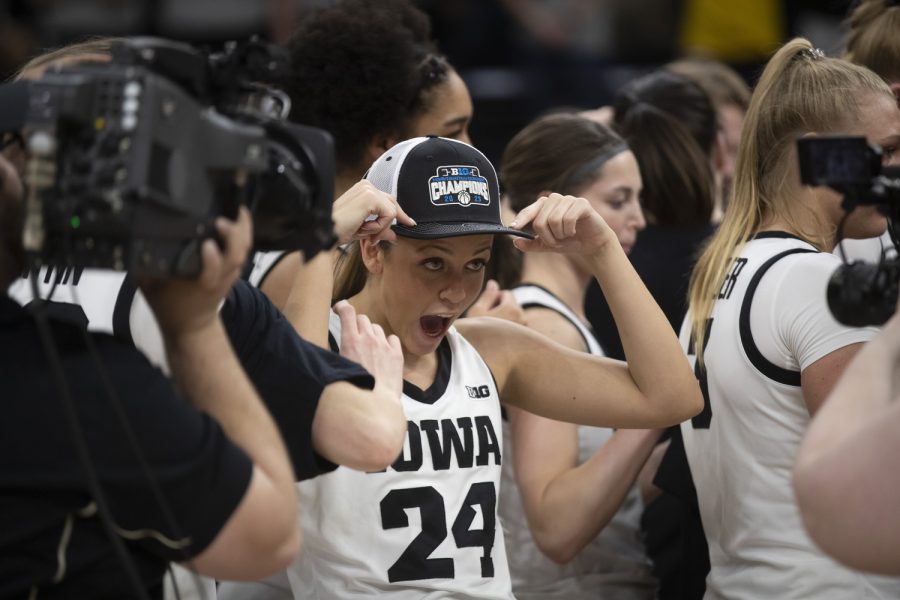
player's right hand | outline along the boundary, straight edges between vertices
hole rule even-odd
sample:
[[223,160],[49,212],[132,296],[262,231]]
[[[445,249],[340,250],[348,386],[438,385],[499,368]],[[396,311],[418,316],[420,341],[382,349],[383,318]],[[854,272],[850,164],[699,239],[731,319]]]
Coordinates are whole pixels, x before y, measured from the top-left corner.
[[360,364],[374,376],[377,386],[382,386],[399,399],[403,388],[403,355],[399,338],[395,335],[385,336],[382,326],[372,323],[366,315],[357,315],[355,310],[349,302],[342,300],[333,306],[341,321],[341,356]]
[[413,227],[416,223],[402,210],[394,197],[378,189],[369,181],[361,180],[339,197],[334,203],[332,213],[335,234],[341,244],[365,238],[376,240],[396,241],[396,235],[391,229],[394,220],[405,226]]

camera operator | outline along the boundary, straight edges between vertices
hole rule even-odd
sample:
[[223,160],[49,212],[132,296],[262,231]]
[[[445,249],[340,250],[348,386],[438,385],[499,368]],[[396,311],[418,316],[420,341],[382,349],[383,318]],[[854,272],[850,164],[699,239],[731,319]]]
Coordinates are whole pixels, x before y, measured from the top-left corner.
[[[797,455],[793,482],[801,514],[810,537],[826,552],[852,568],[900,576],[900,519],[896,513],[900,502],[900,477],[896,476],[896,457],[900,455],[900,404],[896,400],[900,394],[900,313],[894,313],[877,337],[868,343],[851,362],[811,424]],[[873,70],[886,80],[900,102],[900,4],[887,0],[862,0],[850,16],[846,58]],[[885,317],[891,307],[886,288],[880,305]],[[893,158],[888,164],[900,164],[896,148],[900,141],[899,136],[893,140]],[[865,311],[856,309],[851,313],[870,312],[874,307],[865,305]]]
[[[0,420],[0,598],[134,597],[137,591],[115,548],[123,542],[143,590],[137,597],[160,597],[166,562],[188,560],[197,571],[214,577],[255,578],[283,567],[295,555],[299,542],[293,474],[281,437],[232,352],[216,309],[238,275],[250,245],[250,218],[243,210],[237,222],[219,221],[216,226],[224,243],[221,252],[211,240],[202,249],[203,271],[196,281],[148,281],[142,285],[163,333],[175,383],[191,404],[185,403],[170,381],[141,356],[108,336],[88,334],[66,322],[52,319],[44,323],[49,329],[42,343],[40,326],[47,316],[30,314],[5,295],[0,300],[0,378],[4,383],[4,418]],[[21,240],[22,185],[12,165],[0,156],[0,220],[4,240],[0,253],[0,284],[6,286],[23,270]],[[103,496],[95,494],[73,447],[79,430]],[[140,451],[162,493],[158,496],[137,459]],[[109,537],[101,518],[108,507],[117,540]],[[92,360],[93,352],[106,367],[106,382]],[[126,423],[136,439],[133,446],[125,436]],[[71,431],[62,414],[73,411]],[[56,361],[58,378],[46,376]]]
[[[890,0],[861,0],[856,6],[847,19],[848,31],[844,56],[849,61],[866,67],[881,76],[890,86],[900,105],[900,21],[900,3]],[[839,256],[844,256],[849,260],[864,260],[877,263],[883,258],[894,258],[897,254],[888,231],[880,237],[861,240],[843,240],[835,252]]]
[[[306,343],[264,295],[243,280],[236,280],[220,311],[226,330],[238,358],[285,437],[298,481],[335,469],[339,465],[367,471],[379,470],[392,463],[401,450],[407,423],[399,402],[403,357],[384,337],[364,328],[367,338],[362,350],[344,356],[365,366],[375,379],[345,359]],[[54,297],[81,307],[90,329],[109,332],[132,343],[154,363],[167,370],[159,329],[140,290],[135,291],[124,274],[88,269],[79,278],[63,279]],[[367,235],[379,236],[395,216],[407,223],[408,217],[397,211],[395,200],[369,186],[367,190],[356,186],[336,203],[333,216],[335,233],[341,242]],[[30,61],[19,73],[21,79],[37,78],[49,67],[86,60],[108,62],[115,39],[97,39],[66,47]],[[364,204],[383,217],[358,229],[358,205]],[[20,279],[11,289],[11,295],[24,304],[32,299],[26,282]],[[339,392],[319,396],[313,392],[342,379],[348,383],[334,386]],[[318,283],[298,277],[291,283],[294,289],[314,288]],[[42,290],[51,289],[50,279],[66,277],[58,272],[48,276],[44,270]]]
[[[236,281],[219,311],[232,347],[284,436],[297,481],[343,466],[363,470],[380,470],[395,460],[401,449],[407,425],[400,403],[402,355],[395,339],[387,340],[382,331],[357,318],[350,307],[336,307],[346,325],[347,339],[342,341],[342,354],[366,367],[373,376],[342,357],[307,344],[262,293],[241,280]],[[51,279],[61,281],[54,297],[76,305],[92,330],[105,330],[136,345],[153,362],[167,368],[166,358],[160,351],[160,331],[140,291],[129,290],[130,281],[123,274],[87,269],[70,278],[68,272],[52,272],[41,271],[43,295],[53,286]],[[383,218],[358,230],[357,209],[350,203],[345,211],[334,210],[335,232],[340,240],[378,234],[395,216],[405,223],[407,219],[389,196],[357,190],[355,196],[374,208]],[[109,62],[111,47],[117,40],[98,40],[71,46],[34,60],[23,68],[20,77],[37,78],[49,67],[86,60]],[[13,295],[23,304],[32,299],[23,279],[13,286]],[[298,288],[312,284],[298,278],[292,284]]]

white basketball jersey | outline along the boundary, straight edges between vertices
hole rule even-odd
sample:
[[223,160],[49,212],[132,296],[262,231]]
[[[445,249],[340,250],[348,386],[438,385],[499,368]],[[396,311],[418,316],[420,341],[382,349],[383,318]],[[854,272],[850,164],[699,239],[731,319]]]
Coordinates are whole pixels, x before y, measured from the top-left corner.
[[[303,548],[287,572],[295,598],[337,599],[374,597],[397,599],[450,598],[512,599],[507,560],[496,511],[500,480],[502,448],[499,399],[491,371],[473,347],[452,327],[438,350],[439,362],[436,378],[430,389],[420,390],[405,382],[402,403],[408,422],[408,434],[401,457],[383,472],[365,473],[341,467],[332,472],[299,484]],[[335,339],[340,340],[340,322],[332,311],[330,329]]]
[[895,581],[868,577],[842,567],[818,550],[805,532],[790,483],[796,452],[811,420],[800,389],[800,372],[815,361],[844,346],[869,340],[876,334],[875,328],[851,328],[840,324],[831,316],[826,303],[827,280],[840,262],[833,254],[815,252],[813,246],[784,232],[765,232],[748,242],[725,276],[711,315],[704,353],[706,372],[696,369],[696,359],[690,340],[690,313],[681,328],[681,341],[695,367],[706,402],[703,412],[680,426],[697,493],[703,525],[709,545],[711,570],[707,580],[706,598],[757,599],[851,599],[900,597],[900,588]]
[[[154,315],[141,292],[123,272],[97,269],[50,269],[42,267],[39,274],[38,293],[43,300],[49,298],[54,302],[80,306],[90,331],[111,334],[124,341],[133,343],[150,361],[165,372],[169,372],[163,339]],[[23,306],[34,299],[30,282],[24,278],[19,278],[9,287],[8,294]]]
[[252,268],[247,279],[250,284],[257,288],[261,286],[263,281],[268,275],[282,259],[290,253],[282,251],[270,251],[268,252],[256,252],[252,258]]
[[[602,598],[612,600],[654,597],[656,585],[646,553],[640,538],[639,523],[643,507],[639,492],[636,486],[627,494],[620,509],[602,531],[566,565],[558,565],[541,553],[534,541],[525,515],[511,459],[502,466],[503,492],[500,497],[499,512],[504,532],[514,593],[519,600],[547,598]],[[543,307],[555,311],[572,323],[579,331],[591,355],[604,356],[601,347],[590,330],[569,307],[547,290],[537,285],[522,285],[511,291],[522,308]],[[578,426],[578,463],[583,463],[599,450],[613,434],[614,429],[584,426]],[[503,423],[504,442],[509,449],[511,432],[508,421]]]

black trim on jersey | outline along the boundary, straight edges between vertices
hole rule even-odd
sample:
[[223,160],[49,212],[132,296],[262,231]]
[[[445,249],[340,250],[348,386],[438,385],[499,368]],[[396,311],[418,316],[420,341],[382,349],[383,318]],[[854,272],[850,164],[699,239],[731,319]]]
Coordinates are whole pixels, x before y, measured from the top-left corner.
[[765,231],[757,233],[750,238],[751,240],[762,239],[795,239],[806,243],[810,243],[808,241],[794,234],[784,231]]
[[133,346],[134,342],[130,326],[130,314],[133,301],[137,291],[137,287],[131,278],[126,274],[123,280],[115,302],[112,318],[112,323],[113,335],[117,338]]
[[[264,283],[267,278],[278,264],[286,257],[300,251],[284,251],[268,268],[264,273],[260,279],[256,287],[261,289]],[[249,275],[245,278],[249,281]],[[302,257],[301,260],[302,263]]]
[[433,404],[442,397],[445,392],[449,382],[452,365],[452,353],[449,342],[445,335],[437,349],[437,354],[438,366],[434,381],[425,391],[407,381],[403,381],[403,393],[410,398],[419,402],[427,404]]
[[[740,312],[739,321],[739,330],[742,345],[747,356],[755,368],[765,376],[779,383],[797,387],[801,385],[801,372],[783,368],[774,364],[764,357],[753,340],[750,324],[750,315],[753,297],[762,277],[775,262],[789,255],[800,253],[807,253],[816,252],[816,250],[800,248],[796,248],[779,253],[767,260],[757,271],[751,280],[745,293]],[[767,237],[797,237],[789,234],[769,236]],[[780,234],[784,232],[763,232],[767,233]]]
[[[558,314],[573,325],[583,341],[586,352],[590,353],[591,345],[579,326],[579,324],[574,321],[567,315],[561,311],[553,307],[537,302],[529,302],[519,305],[524,310],[531,308],[541,308],[549,310]],[[539,289],[546,293],[559,302],[564,306],[567,304],[554,294],[542,286],[534,283],[523,283],[512,288],[514,290],[519,288],[534,287]],[[590,327],[582,323],[580,325],[587,327],[590,331]]]
[[339,354],[340,350],[336,339],[329,330],[328,337],[328,342],[330,350],[334,353]]

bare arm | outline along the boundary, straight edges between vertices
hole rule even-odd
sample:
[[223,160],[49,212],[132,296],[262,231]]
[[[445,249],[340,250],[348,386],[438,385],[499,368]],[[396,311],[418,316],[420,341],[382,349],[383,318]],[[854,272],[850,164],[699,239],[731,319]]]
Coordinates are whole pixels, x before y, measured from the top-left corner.
[[300,536],[296,521],[297,500],[293,480],[293,471],[277,429],[235,357],[217,313],[218,304],[237,277],[250,244],[250,216],[243,208],[238,223],[219,222],[218,227],[226,246],[224,255],[218,251],[214,242],[208,240],[203,247],[203,272],[197,282],[170,281],[144,287],[144,292],[153,307],[162,331],[174,379],[195,407],[209,414],[219,422],[229,439],[248,454],[254,465],[250,483],[241,502],[210,545],[192,561],[192,566],[203,574],[228,579],[253,579],[271,574],[289,563],[299,547]]
[[[568,563],[603,529],[616,513],[652,449],[660,432],[655,430],[619,430],[584,463],[578,465],[578,431],[575,425],[551,420],[511,407],[507,407],[511,427],[513,464],[530,529],[537,545],[548,558],[560,564]],[[527,310],[530,327],[575,350],[585,351],[577,331],[559,315],[545,310]]]
[[900,317],[895,315],[879,335],[860,349],[813,420],[798,453],[794,475],[794,487],[803,519],[812,538],[828,553],[851,567],[896,575],[900,574],[900,515],[896,510],[900,502],[900,478],[896,474],[897,457],[900,453],[900,404],[896,401],[900,379]]
[[357,316],[352,306],[344,300],[334,306],[341,319],[342,327],[341,354],[365,367],[376,379],[374,390],[364,390],[344,382],[328,385],[320,398],[313,424],[313,445],[317,452],[332,462],[361,471],[375,471],[383,469],[392,464],[401,452],[407,429],[407,423],[401,403],[403,360],[399,339],[393,335],[386,338],[380,326],[372,323],[363,315]]
[[460,329],[480,351],[491,366],[505,400],[529,411],[558,420],[609,427],[640,428],[669,426],[691,417],[702,410],[703,400],[695,377],[670,325],[632,267],[612,231],[586,200],[553,194],[542,198],[519,214],[512,226],[519,227],[532,222],[538,240],[517,240],[515,245],[526,251],[580,252],[585,256],[607,299],[618,328],[628,363],[595,357],[560,346],[523,327],[494,319],[472,319],[466,324],[460,323]]

